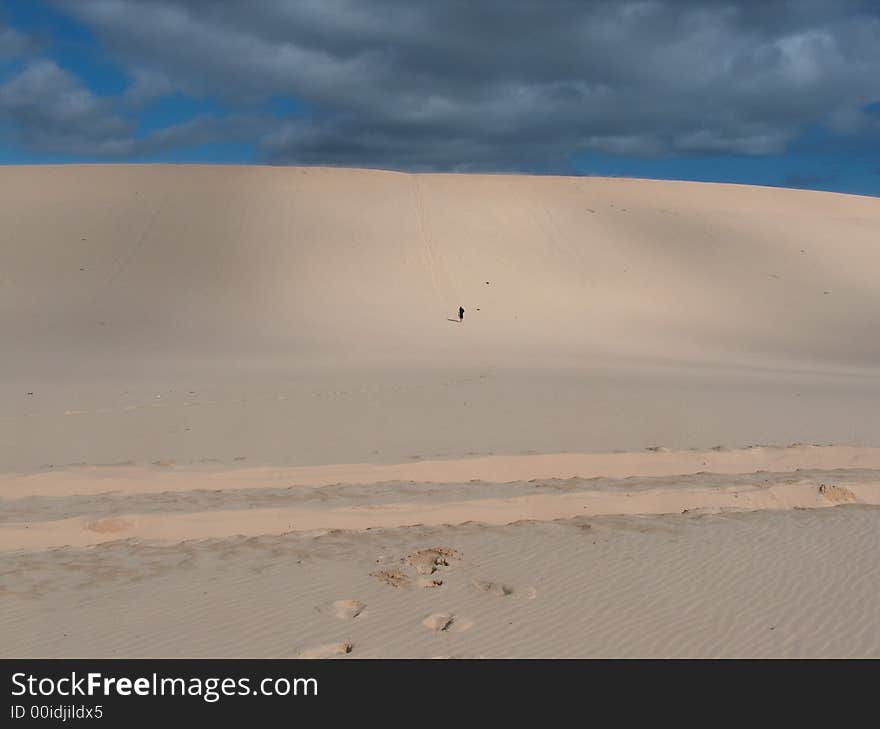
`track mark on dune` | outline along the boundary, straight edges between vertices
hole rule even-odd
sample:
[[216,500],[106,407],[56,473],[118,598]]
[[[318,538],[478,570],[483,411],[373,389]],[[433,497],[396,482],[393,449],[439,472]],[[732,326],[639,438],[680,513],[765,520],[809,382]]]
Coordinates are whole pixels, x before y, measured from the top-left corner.
[[852,503],[858,501],[857,497],[850,489],[841,486],[821,484],[818,488],[820,494],[829,501],[833,503]]
[[[424,203],[420,185],[418,178],[414,174],[413,178],[416,203],[416,211],[419,229],[423,244],[432,285],[436,294],[441,295],[444,308],[448,302],[451,290],[455,300],[459,300],[458,288],[448,269],[444,264],[442,258],[436,254],[431,239],[431,235],[427,224]],[[447,286],[441,292],[441,276],[445,279]]]
[[159,215],[165,206],[168,198],[167,193],[162,199],[153,212],[147,224],[130,250],[127,256],[120,257],[116,262],[117,266],[115,270],[107,280],[105,286],[109,287],[130,264],[143,245],[148,235],[152,230]]
[[428,262],[430,275],[435,292],[439,292],[439,287],[437,277],[437,272],[436,261],[427,231],[425,220],[422,196],[419,184],[418,179],[414,177],[414,184],[417,209],[417,213],[421,235],[424,245]]

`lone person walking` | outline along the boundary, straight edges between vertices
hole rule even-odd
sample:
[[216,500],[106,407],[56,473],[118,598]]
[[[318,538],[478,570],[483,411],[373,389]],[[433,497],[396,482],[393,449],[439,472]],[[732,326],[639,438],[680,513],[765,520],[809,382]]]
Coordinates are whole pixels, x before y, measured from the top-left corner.
[[465,311],[463,307],[459,307],[459,313],[458,311],[459,317],[459,321],[461,322],[463,321],[464,311]]

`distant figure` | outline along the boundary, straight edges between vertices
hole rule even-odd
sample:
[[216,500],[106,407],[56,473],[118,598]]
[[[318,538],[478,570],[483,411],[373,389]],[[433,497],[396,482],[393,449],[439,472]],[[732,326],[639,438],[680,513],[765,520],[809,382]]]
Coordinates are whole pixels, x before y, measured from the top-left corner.
[[463,307],[459,307],[459,320],[460,322],[463,321],[464,311],[465,311]]

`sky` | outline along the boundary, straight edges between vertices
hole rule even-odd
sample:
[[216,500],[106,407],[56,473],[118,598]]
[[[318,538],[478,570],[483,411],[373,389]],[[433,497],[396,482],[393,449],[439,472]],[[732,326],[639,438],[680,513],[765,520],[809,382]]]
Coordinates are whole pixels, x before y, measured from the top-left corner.
[[848,0],[732,1],[648,0],[446,0],[4,0],[0,7],[0,164],[148,162],[347,166],[417,171],[594,175],[718,181],[880,195],[880,2]]

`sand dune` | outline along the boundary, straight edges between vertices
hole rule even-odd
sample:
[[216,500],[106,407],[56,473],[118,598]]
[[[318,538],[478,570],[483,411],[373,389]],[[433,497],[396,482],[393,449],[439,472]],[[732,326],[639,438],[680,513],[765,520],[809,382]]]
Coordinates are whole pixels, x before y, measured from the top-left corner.
[[274,655],[312,657],[516,655],[879,655],[877,538],[880,497],[880,339],[873,335],[880,306],[880,201],[874,198],[757,187],[617,179],[468,175],[420,175],[341,169],[156,166],[0,167],[0,327],[5,339],[0,374],[0,646],[3,655]]
[[[0,371],[0,469],[11,471],[124,461],[235,464],[286,466],[462,457],[491,454],[630,451],[656,446],[679,449],[803,442],[880,446],[880,423],[872,407],[880,392],[877,337],[880,201],[874,198],[757,187],[617,179],[466,175],[420,175],[336,169],[116,165],[0,168],[4,230],[0,243],[0,324],[6,343]],[[467,309],[463,325],[449,321],[460,304]]]
[[[163,359],[175,355],[259,359],[262,354],[324,364],[346,354],[386,365],[395,360],[450,363],[497,362],[519,353],[552,368],[588,357],[631,357],[639,360],[875,370],[880,344],[870,335],[877,303],[876,273],[880,260],[875,241],[880,205],[876,198],[744,186],[588,178],[414,174],[311,168],[72,166],[1,169],[5,228],[2,324],[19,348],[64,351],[65,356]],[[467,309],[465,327],[447,321],[460,304]],[[40,368],[65,367],[67,363],[43,362]]]

